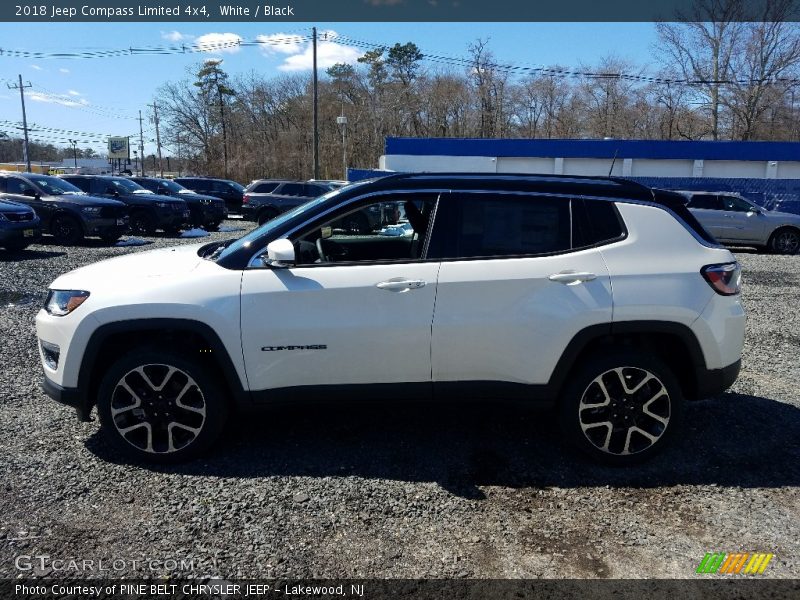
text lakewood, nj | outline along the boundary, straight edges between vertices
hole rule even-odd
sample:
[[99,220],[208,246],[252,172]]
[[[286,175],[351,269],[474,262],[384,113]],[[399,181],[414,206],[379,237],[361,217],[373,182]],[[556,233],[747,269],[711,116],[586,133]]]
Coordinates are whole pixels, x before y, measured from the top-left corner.
[[14,9],[16,17],[30,17],[60,20],[67,20],[80,17],[107,18],[111,19],[121,17],[143,17],[147,18],[160,17],[182,18],[238,17],[255,19],[266,18],[295,17],[294,6],[288,4],[279,6],[268,5],[245,6],[230,4],[213,6],[209,9],[205,4],[176,4],[172,6],[133,6],[99,7],[84,5],[80,7],[37,4],[15,5]]

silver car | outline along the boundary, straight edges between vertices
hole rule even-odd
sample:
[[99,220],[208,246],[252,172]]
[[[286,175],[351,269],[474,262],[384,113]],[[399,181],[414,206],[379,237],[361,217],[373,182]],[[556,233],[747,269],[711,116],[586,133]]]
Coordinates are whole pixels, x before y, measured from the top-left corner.
[[796,254],[800,248],[800,215],[767,210],[734,193],[723,192],[677,191],[688,199],[688,207],[704,228],[723,244],[750,246],[767,249],[772,252],[782,254]]

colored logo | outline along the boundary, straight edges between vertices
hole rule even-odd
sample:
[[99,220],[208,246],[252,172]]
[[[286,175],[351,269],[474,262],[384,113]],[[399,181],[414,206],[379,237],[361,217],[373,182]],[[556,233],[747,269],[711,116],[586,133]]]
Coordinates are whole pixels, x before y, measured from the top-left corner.
[[708,574],[712,573],[725,574],[763,574],[774,555],[766,553],[706,553],[696,570],[697,574]]

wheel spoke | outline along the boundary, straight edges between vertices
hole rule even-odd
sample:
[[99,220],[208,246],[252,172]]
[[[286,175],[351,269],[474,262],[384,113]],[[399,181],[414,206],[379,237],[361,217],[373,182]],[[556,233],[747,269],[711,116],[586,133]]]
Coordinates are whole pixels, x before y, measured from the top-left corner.
[[130,432],[141,428],[145,428],[147,432],[147,445],[144,449],[148,452],[153,452],[153,443],[152,426],[146,422],[141,422],[125,428],[118,428],[119,433],[128,441],[135,446],[141,447],[127,439],[126,434]]
[[173,430],[176,428],[180,428],[193,434],[191,439],[188,443],[194,440],[201,431],[201,427],[193,428],[177,422],[170,422],[167,429],[168,437],[168,452],[172,452],[178,449],[174,444],[174,439]]

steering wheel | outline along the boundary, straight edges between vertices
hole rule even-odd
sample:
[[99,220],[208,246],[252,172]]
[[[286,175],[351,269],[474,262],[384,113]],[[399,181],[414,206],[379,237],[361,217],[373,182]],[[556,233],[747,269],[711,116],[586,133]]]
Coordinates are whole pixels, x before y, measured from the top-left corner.
[[328,257],[323,249],[323,239],[321,236],[316,239],[316,246],[319,256],[320,260],[323,262],[330,262]]

